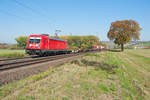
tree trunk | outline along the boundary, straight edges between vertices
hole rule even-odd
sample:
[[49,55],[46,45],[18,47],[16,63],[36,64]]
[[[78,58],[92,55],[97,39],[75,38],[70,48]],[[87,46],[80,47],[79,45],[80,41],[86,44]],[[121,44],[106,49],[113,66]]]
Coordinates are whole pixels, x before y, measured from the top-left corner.
[[121,51],[124,51],[124,44],[121,44]]

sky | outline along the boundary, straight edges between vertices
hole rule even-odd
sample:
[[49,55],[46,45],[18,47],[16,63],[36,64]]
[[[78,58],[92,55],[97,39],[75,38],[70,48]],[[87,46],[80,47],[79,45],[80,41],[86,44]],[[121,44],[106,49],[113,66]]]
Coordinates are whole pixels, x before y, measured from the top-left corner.
[[99,37],[101,41],[108,41],[107,34],[109,30],[111,23],[117,20],[121,20],[132,19],[138,22],[142,29],[141,34],[141,40],[144,41],[149,41],[150,39],[150,0],[0,0],[0,43],[16,43],[15,38],[19,36],[28,36],[32,34],[43,34],[43,33],[47,34],[54,35],[56,29],[57,30],[61,30],[61,32],[57,35],[95,35]]

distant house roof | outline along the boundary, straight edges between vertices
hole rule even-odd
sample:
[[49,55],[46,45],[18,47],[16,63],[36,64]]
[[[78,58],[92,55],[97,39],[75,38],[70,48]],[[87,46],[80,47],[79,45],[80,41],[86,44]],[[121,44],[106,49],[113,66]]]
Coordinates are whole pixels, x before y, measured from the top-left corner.
[[61,41],[65,41],[65,40],[53,37],[49,37],[49,39]]

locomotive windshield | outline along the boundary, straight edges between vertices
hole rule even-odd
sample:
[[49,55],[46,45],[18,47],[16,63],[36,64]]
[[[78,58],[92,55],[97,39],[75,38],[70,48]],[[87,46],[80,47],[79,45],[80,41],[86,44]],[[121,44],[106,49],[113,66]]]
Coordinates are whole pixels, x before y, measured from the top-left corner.
[[41,39],[41,37],[30,37],[29,43],[40,43]]

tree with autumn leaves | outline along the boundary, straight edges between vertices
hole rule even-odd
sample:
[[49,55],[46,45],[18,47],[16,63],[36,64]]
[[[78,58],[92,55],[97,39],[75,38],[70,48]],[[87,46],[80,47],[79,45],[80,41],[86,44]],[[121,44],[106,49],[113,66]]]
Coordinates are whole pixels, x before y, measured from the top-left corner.
[[141,28],[137,22],[133,20],[124,20],[120,21],[112,22],[108,33],[107,35],[109,39],[114,41],[115,44],[121,45],[121,51],[124,51],[124,44],[128,43],[132,40],[139,40],[140,38],[140,32]]

